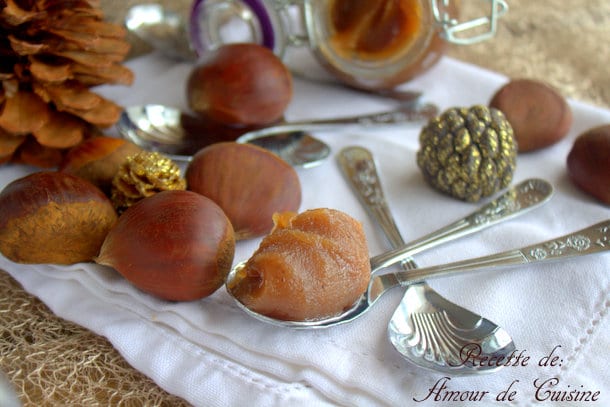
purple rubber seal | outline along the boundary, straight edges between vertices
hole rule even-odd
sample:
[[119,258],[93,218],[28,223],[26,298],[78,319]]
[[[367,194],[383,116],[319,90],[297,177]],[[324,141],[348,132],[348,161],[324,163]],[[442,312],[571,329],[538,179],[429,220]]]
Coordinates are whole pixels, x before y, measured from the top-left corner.
[[[264,46],[274,51],[275,42],[274,29],[271,19],[264,4],[261,0],[238,0],[250,8],[257,18],[260,25],[262,38],[260,45]],[[195,0],[192,5],[190,15],[189,34],[194,49],[198,56],[201,56],[209,50],[208,44],[206,44],[202,34],[200,14],[202,13],[205,0]]]

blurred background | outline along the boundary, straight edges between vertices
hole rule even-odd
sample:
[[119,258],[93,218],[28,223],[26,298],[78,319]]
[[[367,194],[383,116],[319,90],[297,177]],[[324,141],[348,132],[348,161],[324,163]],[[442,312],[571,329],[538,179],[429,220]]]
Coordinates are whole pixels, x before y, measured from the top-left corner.
[[[464,46],[453,45],[449,53],[452,57],[502,73],[510,77],[526,77],[545,80],[560,90],[564,95],[604,107],[610,107],[610,76],[608,68],[610,64],[610,0],[507,0],[510,12],[499,19],[498,33],[494,39],[476,45]],[[122,24],[129,7],[144,2],[135,0],[101,0],[101,5],[109,20]],[[462,15],[461,20],[485,14],[489,8],[487,0],[461,0],[460,4]],[[166,0],[158,2],[171,11],[187,15],[191,4],[189,0]],[[136,56],[151,50],[135,36],[129,36],[133,45],[131,56]]]

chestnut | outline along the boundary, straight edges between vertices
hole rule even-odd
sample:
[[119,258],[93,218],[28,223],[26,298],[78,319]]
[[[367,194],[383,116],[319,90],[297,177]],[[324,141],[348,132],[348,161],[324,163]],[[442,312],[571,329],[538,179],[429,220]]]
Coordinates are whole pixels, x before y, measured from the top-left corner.
[[555,89],[542,81],[522,78],[524,79],[513,79],[496,91],[488,105],[502,111],[512,126],[517,143],[519,152],[533,151],[547,147],[557,142],[566,136],[572,124],[573,118],[572,112],[565,98]]
[[292,97],[292,78],[288,69],[272,51],[260,45],[251,43],[234,43],[222,46],[208,54],[206,58],[190,72],[187,84],[187,98],[189,107],[195,112],[219,123],[235,126],[263,126],[278,121],[282,116]]
[[577,137],[567,157],[567,165],[568,173],[572,181],[581,189],[605,204],[610,205],[610,124],[608,124],[589,129]]
[[109,195],[113,178],[126,158],[141,152],[141,148],[129,141],[122,139],[105,136],[100,136],[88,139],[69,150],[59,167],[59,170],[65,172],[81,177],[93,183]]
[[193,158],[186,170],[187,189],[201,194],[211,199],[221,207],[231,221],[238,240],[260,236],[269,232],[273,226],[273,214],[277,212],[297,211],[301,202],[301,185],[298,175],[294,169],[278,156],[258,146],[233,142],[223,142],[210,145],[200,150]]
[[176,301],[189,301],[206,297],[221,287],[232,265],[235,248],[234,232],[230,223],[222,209],[209,199],[193,192],[182,190],[170,190],[157,193],[140,201],[125,211],[108,234],[95,261],[99,264],[112,267],[139,289],[162,299]]
[[106,235],[117,219],[117,215],[110,201],[103,192],[88,181],[70,174],[58,172],[37,172],[14,181],[7,185],[0,194],[0,252],[10,260],[21,263],[39,263],[70,264],[91,260],[97,255]]

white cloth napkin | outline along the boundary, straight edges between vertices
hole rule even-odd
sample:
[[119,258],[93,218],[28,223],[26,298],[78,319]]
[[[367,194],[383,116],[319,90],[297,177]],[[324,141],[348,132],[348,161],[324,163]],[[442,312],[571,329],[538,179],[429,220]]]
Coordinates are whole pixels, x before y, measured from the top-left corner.
[[[349,324],[324,330],[298,331],[270,326],[251,318],[236,306],[223,288],[200,302],[168,303],[139,292],[112,269],[89,264],[66,266],[15,264],[0,256],[0,266],[59,315],[108,338],[129,363],[169,391],[199,406],[254,405],[344,405],[365,406],[446,405],[446,393],[428,394],[445,375],[421,369],[401,358],[386,338],[387,323],[403,294],[397,288],[381,299],[368,314]],[[587,405],[610,405],[610,326],[608,315],[610,304],[610,255],[600,255],[554,263],[459,276],[429,281],[445,297],[481,314],[504,327],[511,334],[520,353],[530,357],[525,366],[507,367],[491,375],[447,378],[445,384],[450,391],[486,391],[478,405],[508,404],[495,398],[508,388],[514,392],[512,405],[551,404],[549,391],[599,391],[598,401]],[[568,179],[565,160],[575,136],[591,127],[610,122],[610,111],[571,101],[575,119],[568,138],[547,149],[519,156],[515,182],[531,177],[545,178],[557,188],[554,198],[541,209],[416,257],[421,267],[515,248],[559,236],[610,218],[610,210],[577,189]],[[420,123],[383,129],[360,129],[316,134],[337,151],[345,145],[363,145],[374,152],[389,203],[407,242],[475,211],[478,205],[464,203],[435,192],[424,181],[415,163]],[[405,87],[425,91],[425,99],[444,108],[487,103],[494,92],[507,78],[445,57],[435,68]],[[131,88],[105,87],[99,91],[123,105],[161,103],[185,108],[184,83],[191,65],[174,65],[155,54],[129,62],[137,77]],[[331,207],[347,212],[364,223],[372,256],[388,249],[383,236],[368,217],[341,176],[333,157],[319,167],[299,171],[303,189],[302,208]],[[349,115],[390,109],[394,102],[337,87],[313,84],[296,78],[294,97],[286,116],[291,120]],[[35,169],[7,164],[0,168],[0,187]],[[259,242],[255,240],[237,243],[236,262],[248,258]],[[559,357],[555,366],[538,365],[550,352]],[[535,384],[556,378],[559,384],[551,388],[548,382],[537,396]]]

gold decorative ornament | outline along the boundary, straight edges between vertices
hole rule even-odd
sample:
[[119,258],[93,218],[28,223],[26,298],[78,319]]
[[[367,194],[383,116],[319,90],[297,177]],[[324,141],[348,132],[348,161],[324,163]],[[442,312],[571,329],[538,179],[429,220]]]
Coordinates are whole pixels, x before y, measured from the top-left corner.
[[182,176],[179,166],[169,158],[157,152],[151,152],[145,151],[129,157],[126,160],[121,166],[118,172],[113,179],[111,191],[111,199],[116,210],[121,213],[137,202],[156,193],[169,190],[186,190],[186,181]]
[[489,196],[506,187],[511,183],[516,166],[517,146],[512,127],[500,110],[480,105],[476,105],[469,108],[457,107],[449,109],[429,122],[420,132],[420,149],[417,154],[417,163],[428,183],[441,192],[468,202],[476,202],[485,197]]

